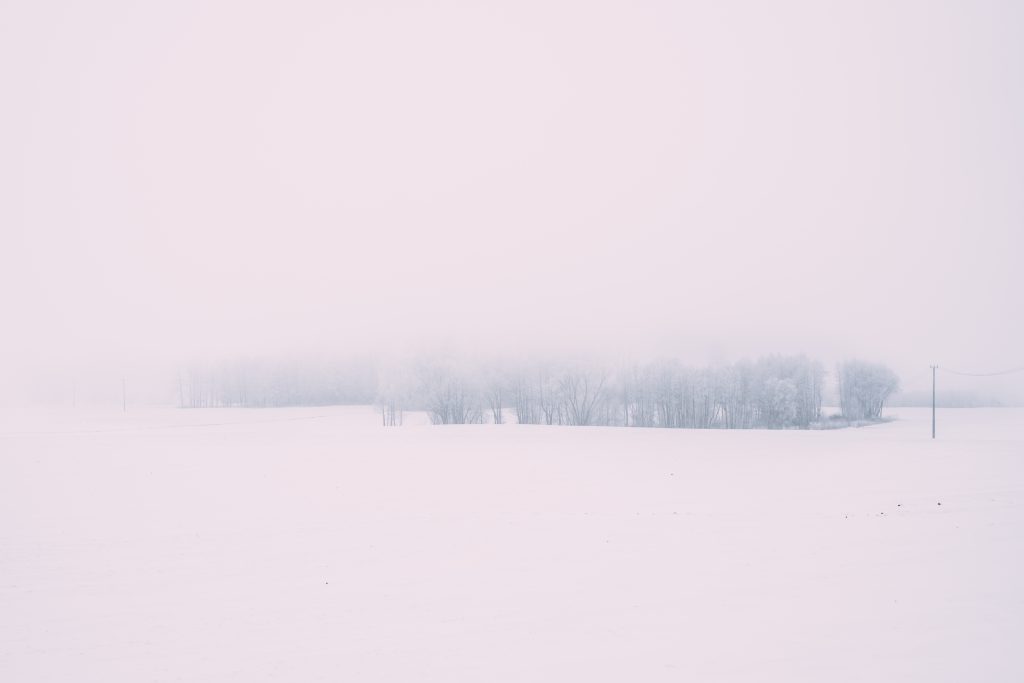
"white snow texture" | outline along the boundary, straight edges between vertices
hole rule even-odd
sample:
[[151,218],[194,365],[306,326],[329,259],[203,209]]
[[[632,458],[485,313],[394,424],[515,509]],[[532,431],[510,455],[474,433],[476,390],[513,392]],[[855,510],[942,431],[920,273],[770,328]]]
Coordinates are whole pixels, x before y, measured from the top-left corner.
[[837,431],[710,431],[490,425],[439,427],[411,424],[385,430],[369,407],[248,410],[175,410],[57,415],[0,425],[0,680],[8,682],[275,681],[1024,681],[1019,639],[1024,632],[1022,411],[1017,409],[942,410],[937,441],[930,440],[928,411],[902,408],[892,424]]

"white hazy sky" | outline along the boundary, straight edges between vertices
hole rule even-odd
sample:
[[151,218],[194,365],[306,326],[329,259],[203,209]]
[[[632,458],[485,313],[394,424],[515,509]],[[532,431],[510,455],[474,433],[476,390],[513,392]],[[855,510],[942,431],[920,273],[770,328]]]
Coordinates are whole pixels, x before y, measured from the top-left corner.
[[11,0],[0,4],[0,301],[3,305],[2,363],[24,366],[148,359],[163,362],[199,355],[439,343],[684,353],[722,358],[786,351],[887,361],[917,378],[931,361],[979,371],[1023,364],[1024,216],[1024,3],[991,1],[543,2],[138,2]]

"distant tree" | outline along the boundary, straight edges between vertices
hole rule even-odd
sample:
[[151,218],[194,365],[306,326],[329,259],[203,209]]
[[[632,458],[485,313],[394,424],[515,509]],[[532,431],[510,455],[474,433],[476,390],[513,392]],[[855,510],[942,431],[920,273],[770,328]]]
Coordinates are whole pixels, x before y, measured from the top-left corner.
[[400,365],[388,365],[383,368],[378,377],[376,404],[381,410],[382,422],[384,426],[401,426],[404,420],[404,409],[412,399],[412,387],[410,386],[408,370]]
[[775,355],[759,359],[753,366],[752,388],[756,395],[757,426],[771,428],[805,428],[820,418],[824,372],[820,364],[802,356],[783,356]]
[[622,412],[624,426],[650,427],[657,426],[655,394],[654,368],[634,364],[620,373],[620,384],[618,393],[621,397],[623,405]]
[[493,424],[504,424],[504,417],[503,407],[511,392],[508,388],[512,383],[506,371],[497,365],[492,365],[484,370],[482,374],[483,391]]
[[541,418],[536,393],[536,379],[531,369],[519,367],[513,374],[510,383],[510,390],[514,407],[516,418],[518,424],[537,424],[541,422]]
[[418,369],[419,393],[423,404],[433,424],[469,424],[483,422],[483,416],[480,406],[479,393],[469,374],[450,360],[437,359],[422,361]]
[[557,392],[561,401],[565,424],[576,426],[582,426],[596,424],[605,395],[604,390],[608,376],[606,371],[599,369],[572,368],[564,371],[558,379]]
[[541,367],[536,374],[536,387],[537,403],[542,414],[544,423],[548,425],[560,425],[567,424],[566,419],[564,402],[559,378],[545,367]]
[[887,366],[855,360],[843,362],[838,368],[837,377],[841,411],[844,417],[851,420],[880,418],[886,401],[900,387],[897,375]]

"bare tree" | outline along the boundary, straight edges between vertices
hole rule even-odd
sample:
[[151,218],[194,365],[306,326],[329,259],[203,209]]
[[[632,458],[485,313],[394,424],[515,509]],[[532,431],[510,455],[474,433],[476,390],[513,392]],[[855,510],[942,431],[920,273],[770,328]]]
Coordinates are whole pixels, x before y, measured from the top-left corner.
[[870,420],[879,419],[886,400],[898,389],[899,381],[895,373],[885,365],[868,363],[856,359],[842,363],[837,370],[837,379],[841,410],[844,417],[851,420],[866,419]]
[[561,399],[564,403],[565,423],[574,426],[582,426],[594,424],[600,405],[604,398],[603,392],[607,379],[607,372],[600,369],[570,369],[563,372],[558,382],[558,390]]
[[468,375],[450,359],[422,360],[418,368],[419,392],[423,403],[433,424],[462,424],[481,423],[483,415],[480,406],[478,391]]

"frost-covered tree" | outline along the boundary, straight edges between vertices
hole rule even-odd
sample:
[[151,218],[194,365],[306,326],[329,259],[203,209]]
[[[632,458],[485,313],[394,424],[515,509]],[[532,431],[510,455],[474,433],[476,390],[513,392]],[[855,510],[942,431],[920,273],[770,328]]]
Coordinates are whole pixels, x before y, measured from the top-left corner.
[[885,365],[869,363],[857,360],[843,362],[837,369],[837,379],[840,405],[843,416],[850,420],[869,419],[879,419],[886,400],[899,388],[899,381],[897,375]]
[[824,372],[820,364],[801,356],[769,356],[754,363],[752,381],[757,397],[756,409],[759,426],[774,428],[806,427],[820,418]]
[[802,356],[769,356],[755,361],[708,368],[688,368],[673,360],[665,360],[631,368],[625,375],[624,388],[616,394],[626,403],[622,412],[626,417],[623,423],[632,425],[685,428],[805,428],[820,417],[822,387],[824,372],[819,364]]

